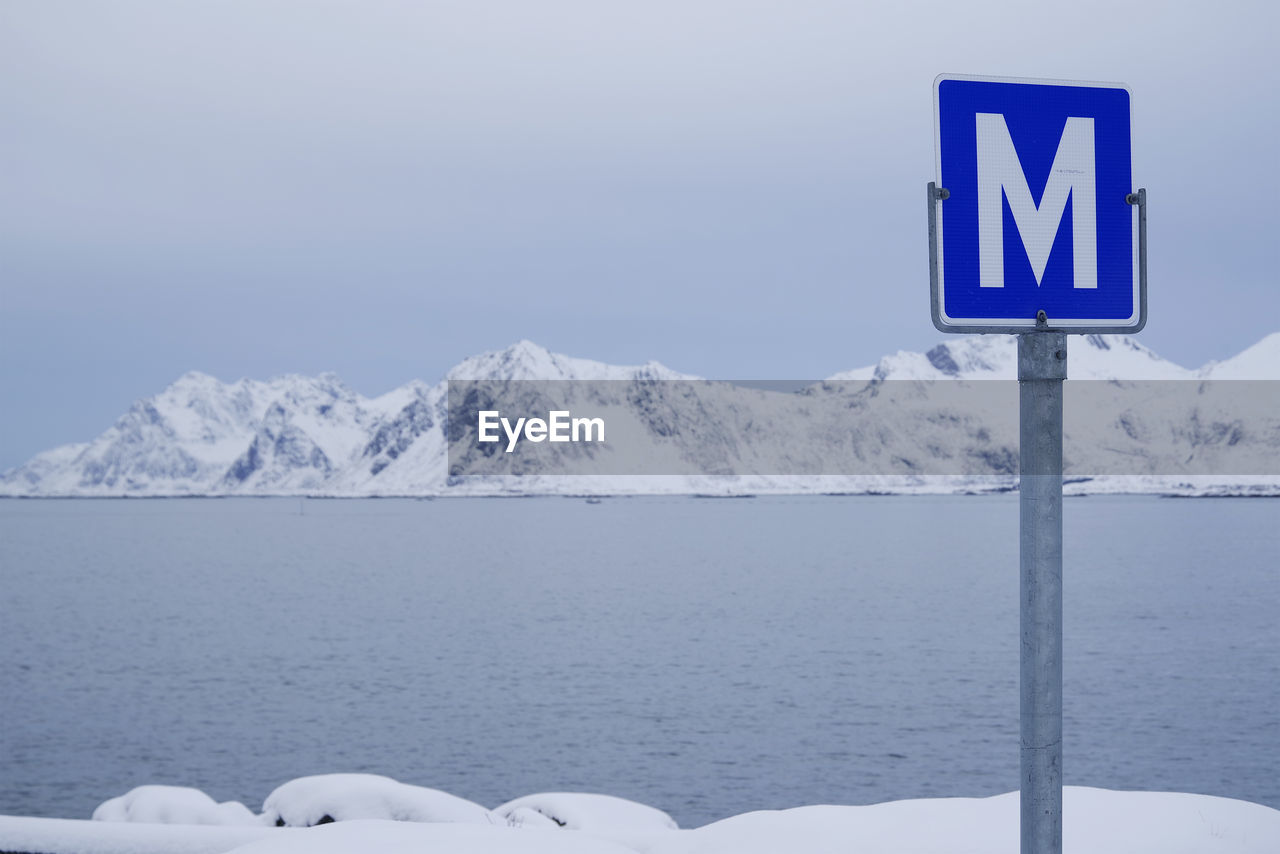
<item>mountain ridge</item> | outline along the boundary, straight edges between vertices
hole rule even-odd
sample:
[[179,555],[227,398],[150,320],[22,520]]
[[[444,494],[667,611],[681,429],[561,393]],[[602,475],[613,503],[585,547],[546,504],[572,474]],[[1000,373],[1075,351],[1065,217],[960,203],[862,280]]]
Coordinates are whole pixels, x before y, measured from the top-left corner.
[[[364,397],[331,373],[223,381],[201,371],[188,371],[156,395],[135,401],[111,427],[92,440],[51,449],[0,475],[0,496],[347,495],[429,495],[484,491],[473,483],[462,490],[447,477],[446,379],[431,385],[416,379],[377,397]],[[1071,336],[1068,375],[1076,379],[1141,380],[1280,379],[1280,331],[1266,337],[1231,358],[1192,370],[1172,363],[1125,335]],[[885,356],[872,366],[835,373],[825,383],[880,383],[891,380],[1012,380],[1016,374],[1016,349],[1009,336],[967,336],[948,339],[924,353],[902,351]],[[523,339],[504,349],[478,354],[455,365],[444,376],[454,380],[698,380],[655,361],[635,366],[620,366],[556,353]],[[727,483],[698,479],[656,484],[632,477],[621,491],[831,491],[826,484],[741,479]],[[501,493],[599,491],[599,485],[533,478],[495,490]],[[882,491],[883,483],[835,485],[834,491]],[[1136,491],[1154,491],[1149,484]]]

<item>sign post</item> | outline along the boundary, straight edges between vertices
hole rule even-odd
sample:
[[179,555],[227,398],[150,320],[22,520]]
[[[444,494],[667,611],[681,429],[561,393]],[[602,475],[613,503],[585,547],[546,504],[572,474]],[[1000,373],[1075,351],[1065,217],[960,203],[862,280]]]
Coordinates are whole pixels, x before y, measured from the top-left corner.
[[1023,854],[1060,853],[1062,834],[1062,612],[1063,595],[1062,584],[1062,448],[1063,381],[1066,377],[1066,335],[1061,332],[1031,332],[1018,335],[1018,367],[1020,426],[1019,502],[1020,530],[1020,755],[1021,837]]
[[1146,192],[1131,185],[1130,94],[1122,85],[941,75],[935,82],[936,181],[927,185],[932,317],[939,331],[962,333],[1000,333],[1017,335],[1020,421],[1020,833],[1022,854],[1062,854],[1063,555],[1062,535],[1063,383],[1067,376],[1067,333],[1137,333],[1146,323]]

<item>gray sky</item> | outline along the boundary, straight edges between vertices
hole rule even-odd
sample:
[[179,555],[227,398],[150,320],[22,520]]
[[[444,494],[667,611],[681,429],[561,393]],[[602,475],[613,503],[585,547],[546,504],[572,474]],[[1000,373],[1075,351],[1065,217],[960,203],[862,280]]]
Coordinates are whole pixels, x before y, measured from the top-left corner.
[[156,392],[189,368],[232,378],[333,370],[368,395],[418,377],[432,382],[461,358],[526,337],[560,352],[623,363],[650,360],[714,378],[815,378],[940,340],[929,320],[923,185],[933,177],[932,80],[940,72],[1120,81],[1134,90],[1135,180],[1150,189],[1150,323],[1140,340],[1185,366],[1228,356],[1280,327],[1274,236],[1280,229],[1274,185],[1280,70],[1273,39],[1280,16],[1268,2],[915,3],[526,0],[507,2],[68,2],[0,1],[0,468],[18,464],[40,449],[97,435],[136,398]]

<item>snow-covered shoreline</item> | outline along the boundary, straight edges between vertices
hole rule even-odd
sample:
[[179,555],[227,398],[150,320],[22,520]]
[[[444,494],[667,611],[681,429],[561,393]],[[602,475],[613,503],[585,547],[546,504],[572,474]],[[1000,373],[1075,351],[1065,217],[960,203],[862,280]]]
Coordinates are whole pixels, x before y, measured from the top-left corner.
[[[878,481],[864,485],[820,483],[809,485],[802,482],[772,483],[757,479],[724,484],[684,481],[665,487],[642,483],[629,490],[615,478],[599,489],[585,486],[571,476],[564,476],[562,485],[553,484],[553,478],[543,477],[537,483],[508,485],[469,484],[465,487],[413,492],[375,492],[364,494],[316,491],[265,491],[252,493],[156,492],[113,494],[87,494],[78,492],[27,494],[0,494],[0,500],[160,500],[289,499],[326,500],[420,500],[497,498],[522,499],[616,499],[681,496],[701,499],[774,497],[991,496],[1018,492],[1017,478],[1000,478],[998,482],[986,484],[969,481],[950,485],[945,475],[930,478],[938,483],[895,485]],[[1064,497],[1072,498],[1111,496],[1143,496],[1169,498],[1280,498],[1280,477],[1259,476],[1244,482],[1221,482],[1206,478],[1202,484],[1183,478],[1137,477],[1118,476],[1064,481]]]
[[[830,854],[865,851],[905,854],[1012,854],[1018,850],[1018,792],[983,798],[933,798],[854,806],[825,805],[746,813],[692,829],[679,829],[657,809],[606,796],[568,793],[538,795],[517,799],[490,812],[441,792],[424,789],[416,802],[425,808],[447,802],[449,809],[433,818],[425,813],[392,819],[396,797],[368,800],[368,780],[320,778],[296,780],[268,798],[298,818],[322,808],[337,812],[345,799],[352,818],[326,821],[308,827],[274,826],[279,811],[269,810],[252,822],[224,825],[192,824],[201,814],[175,809],[164,824],[154,809],[142,820],[96,821],[0,816],[0,850],[17,854],[267,854],[448,851],[452,854]],[[1064,851],[1076,854],[1269,854],[1280,849],[1280,810],[1238,800],[1186,793],[1125,791],[1069,786],[1064,789]],[[147,787],[152,808],[168,799],[191,806],[193,790]],[[400,784],[378,777],[384,787]]]

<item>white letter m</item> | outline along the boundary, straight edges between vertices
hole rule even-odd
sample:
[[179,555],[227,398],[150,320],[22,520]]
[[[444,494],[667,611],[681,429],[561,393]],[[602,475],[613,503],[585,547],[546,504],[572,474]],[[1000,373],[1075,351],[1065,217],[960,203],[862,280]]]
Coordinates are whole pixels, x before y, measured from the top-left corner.
[[1069,196],[1072,201],[1074,288],[1097,288],[1096,201],[1096,181],[1093,117],[1069,117],[1066,121],[1039,206],[1035,204],[1003,114],[977,113],[976,122],[980,287],[1004,287],[1004,246],[1002,197],[1007,199],[1038,287],[1041,283]]

